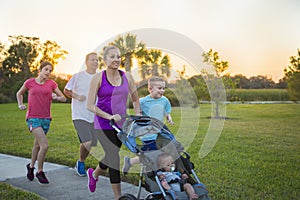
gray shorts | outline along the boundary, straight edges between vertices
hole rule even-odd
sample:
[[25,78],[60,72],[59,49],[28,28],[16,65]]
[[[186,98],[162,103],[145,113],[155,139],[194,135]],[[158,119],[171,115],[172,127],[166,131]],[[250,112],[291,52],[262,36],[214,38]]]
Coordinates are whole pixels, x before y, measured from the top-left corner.
[[97,143],[96,134],[94,127],[94,123],[91,123],[83,120],[77,119],[79,120],[73,120],[73,123],[75,128],[77,132],[77,133],[80,143],[89,142],[87,141],[92,141],[92,146],[96,146]]

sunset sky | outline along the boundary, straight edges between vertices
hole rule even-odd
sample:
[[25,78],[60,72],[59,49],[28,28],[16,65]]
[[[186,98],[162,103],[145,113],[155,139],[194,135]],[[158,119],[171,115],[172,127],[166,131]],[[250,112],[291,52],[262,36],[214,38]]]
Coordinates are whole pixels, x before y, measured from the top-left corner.
[[58,0],[47,1],[41,0],[6,0],[0,2],[1,13],[0,28],[0,39],[1,43],[8,43],[8,35],[19,35],[40,37],[41,41],[52,40],[57,42],[65,50],[69,52],[67,59],[60,62],[54,71],[72,74],[82,69],[85,55],[95,49],[109,39],[125,32],[146,28],[166,29],[184,35],[202,47],[206,52],[210,49],[219,52],[221,59],[229,61],[229,68],[227,72],[231,74],[243,74],[248,76],[266,75],[276,81],[284,76],[283,69],[289,65],[289,57],[297,54],[297,48],[300,48],[300,0],[294,0],[160,0],[88,0],[84,1]]

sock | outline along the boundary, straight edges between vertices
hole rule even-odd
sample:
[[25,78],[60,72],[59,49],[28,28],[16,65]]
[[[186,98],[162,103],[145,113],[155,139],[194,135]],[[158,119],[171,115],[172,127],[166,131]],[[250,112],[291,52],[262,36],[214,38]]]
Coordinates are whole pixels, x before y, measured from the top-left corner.
[[94,179],[98,179],[98,177],[95,177],[94,171],[92,174]]

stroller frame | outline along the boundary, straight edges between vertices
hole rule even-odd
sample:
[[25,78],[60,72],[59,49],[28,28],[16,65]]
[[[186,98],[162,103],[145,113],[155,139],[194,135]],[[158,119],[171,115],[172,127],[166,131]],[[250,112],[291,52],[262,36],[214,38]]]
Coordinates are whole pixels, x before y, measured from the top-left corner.
[[[160,121],[154,118],[146,116],[134,116],[130,115],[121,118],[129,118],[129,120],[126,120],[121,130],[116,126],[113,120],[110,121],[110,125],[117,131],[119,138],[126,147],[132,152],[139,156],[142,160],[139,175],[138,191],[136,195],[137,196],[127,193],[120,197],[119,200],[146,200],[157,199],[174,200],[178,199],[178,194],[171,190],[167,191],[162,187],[161,183],[157,174],[157,170],[151,170],[154,179],[160,191],[152,191],[147,188],[145,189],[149,192],[144,199],[141,199],[141,192],[143,180],[143,175],[150,179],[147,175],[147,167],[150,166],[144,163],[151,163],[156,162],[149,157],[148,157],[147,153],[153,152],[155,151],[147,151],[143,152],[138,148],[136,146],[135,138],[143,135],[153,131],[157,134],[165,134],[164,137],[169,136],[170,141],[175,143],[180,144],[179,150],[183,154],[179,156],[182,163],[183,161],[185,171],[187,172],[189,176],[192,175],[191,177],[196,182],[193,186],[200,194],[196,192],[199,196],[199,200],[205,200],[209,199],[208,192],[206,187],[200,180],[196,174],[194,170],[194,164],[190,160],[190,156],[187,152],[183,151],[181,144],[176,141],[174,135],[163,127],[167,127]],[[145,127],[149,125],[153,125],[154,126],[145,130],[141,129],[137,131],[139,133],[135,134],[132,130],[136,124]],[[154,125],[150,124],[154,121]],[[162,152],[161,150],[156,150]],[[145,183],[147,186],[147,181]]]

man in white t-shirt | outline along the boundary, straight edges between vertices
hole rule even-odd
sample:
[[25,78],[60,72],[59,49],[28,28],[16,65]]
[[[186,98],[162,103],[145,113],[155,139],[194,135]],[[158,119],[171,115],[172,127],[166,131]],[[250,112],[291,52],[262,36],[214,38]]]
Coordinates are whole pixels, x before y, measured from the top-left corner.
[[85,64],[86,62],[86,70],[77,73],[73,75],[64,88],[64,92],[67,97],[72,98],[72,102],[71,106],[72,110],[72,118],[74,126],[77,132],[78,137],[80,142],[80,152],[79,159],[76,163],[75,168],[79,176],[86,176],[85,166],[84,162],[87,157],[92,146],[96,146],[97,142],[94,129],[94,113],[90,112],[87,108],[87,98],[90,84],[91,80],[94,76],[98,67],[98,60],[97,53],[92,52],[86,55]]

